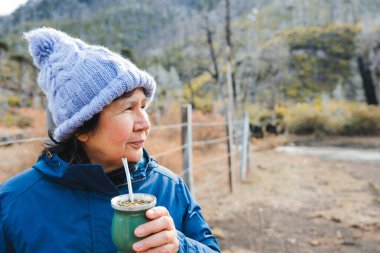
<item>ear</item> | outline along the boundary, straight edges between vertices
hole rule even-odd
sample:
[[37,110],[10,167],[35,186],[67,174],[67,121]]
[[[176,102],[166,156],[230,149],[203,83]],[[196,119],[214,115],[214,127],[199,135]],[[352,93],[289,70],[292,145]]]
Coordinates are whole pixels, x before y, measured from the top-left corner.
[[89,138],[89,135],[87,133],[83,133],[81,134],[77,134],[76,137],[79,141],[83,142],[87,142]]

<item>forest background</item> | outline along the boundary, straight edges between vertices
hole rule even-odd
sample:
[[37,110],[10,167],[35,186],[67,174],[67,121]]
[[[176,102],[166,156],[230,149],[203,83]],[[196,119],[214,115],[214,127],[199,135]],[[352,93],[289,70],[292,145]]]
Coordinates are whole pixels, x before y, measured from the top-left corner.
[[[356,1],[352,0],[329,1],[325,0],[250,1],[194,0],[177,1],[173,0],[141,1],[101,0],[30,0],[10,15],[0,18],[0,82],[3,125],[28,126],[28,118],[21,119],[6,113],[10,106],[43,106],[43,96],[36,83],[37,71],[27,53],[27,47],[21,33],[40,26],[52,26],[92,43],[104,45],[135,61],[137,65],[153,74],[159,85],[156,99],[151,108],[155,120],[159,121],[161,115],[174,103],[191,103],[193,108],[208,112],[223,113],[227,92],[226,63],[231,59],[233,100],[236,115],[249,110],[251,124],[276,124],[279,130],[299,134],[314,133],[348,135],[379,133],[379,110],[376,106],[380,99],[380,45],[379,18],[380,2],[375,0]],[[231,58],[227,51],[231,47]]]

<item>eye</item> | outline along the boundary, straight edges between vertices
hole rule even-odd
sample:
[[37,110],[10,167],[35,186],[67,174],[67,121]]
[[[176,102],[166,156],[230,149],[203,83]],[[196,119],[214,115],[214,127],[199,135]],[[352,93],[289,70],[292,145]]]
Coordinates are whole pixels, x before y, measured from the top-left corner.
[[134,109],[132,107],[128,107],[124,110],[129,111]]
[[147,109],[149,104],[147,102],[146,104],[142,104],[141,107],[141,108],[146,110]]

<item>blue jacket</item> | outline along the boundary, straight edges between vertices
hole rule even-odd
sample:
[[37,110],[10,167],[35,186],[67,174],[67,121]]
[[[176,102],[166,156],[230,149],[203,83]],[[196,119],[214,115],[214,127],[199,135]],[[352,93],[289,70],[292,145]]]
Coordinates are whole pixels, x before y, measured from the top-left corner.
[[[110,203],[111,198],[118,195],[128,193],[128,188],[126,183],[116,187],[103,171],[101,165],[81,164],[69,164],[55,155],[53,157],[41,156],[32,168],[12,178],[0,185],[0,253],[20,252],[41,253],[85,252],[108,253],[117,251],[111,240],[111,223],[113,212]],[[209,227],[202,216],[201,209],[190,194],[188,188],[179,177],[167,169],[161,166],[144,150],[144,155],[142,159],[135,167],[132,173],[132,184],[134,192],[154,194],[157,199],[157,206],[165,206],[169,211],[174,221],[177,230],[180,243],[180,252],[220,252],[216,239],[212,235]]]

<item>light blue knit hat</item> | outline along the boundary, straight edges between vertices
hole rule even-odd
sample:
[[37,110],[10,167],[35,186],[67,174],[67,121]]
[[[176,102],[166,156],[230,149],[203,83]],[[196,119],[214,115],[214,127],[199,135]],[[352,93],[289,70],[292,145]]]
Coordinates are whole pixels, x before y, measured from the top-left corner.
[[154,79],[147,73],[137,68],[133,63],[126,59],[102,46],[89,45],[79,39],[73,38],[62,32],[51,28],[42,27],[23,34],[29,43],[29,51],[36,65],[40,70],[38,82],[46,95],[48,102],[48,107],[52,114],[53,120],[57,127],[54,131],[54,138],[60,141],[68,138],[82,125],[114,100],[127,92],[139,87],[143,88],[148,99],[152,99],[156,86]]

